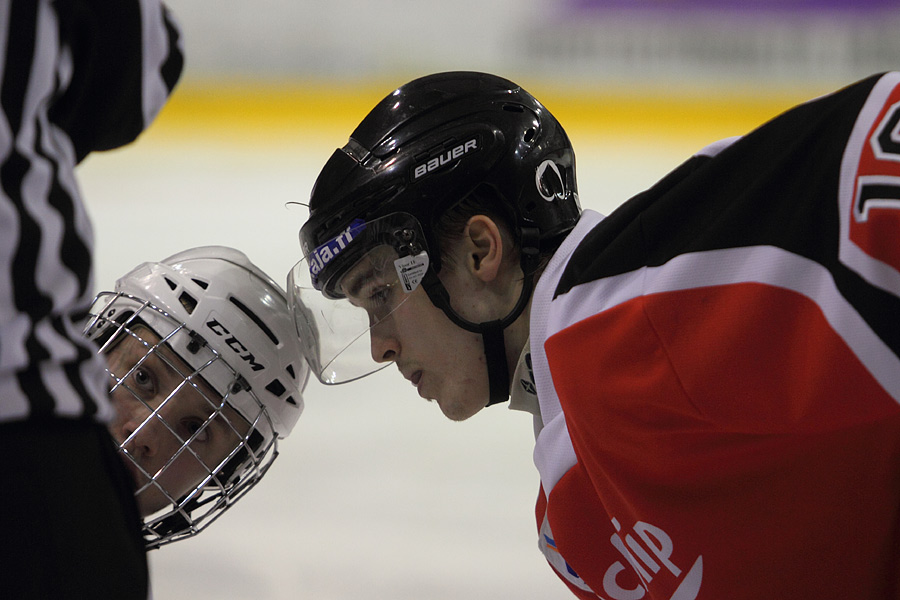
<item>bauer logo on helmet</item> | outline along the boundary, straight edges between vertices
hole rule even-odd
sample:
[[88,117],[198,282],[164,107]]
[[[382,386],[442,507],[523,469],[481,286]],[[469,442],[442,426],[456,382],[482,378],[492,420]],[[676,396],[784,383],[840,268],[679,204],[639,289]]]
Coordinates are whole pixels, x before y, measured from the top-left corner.
[[479,146],[477,138],[472,138],[465,142],[457,145],[450,149],[415,166],[413,170],[413,180],[416,180],[440,168],[472,151],[478,150]]

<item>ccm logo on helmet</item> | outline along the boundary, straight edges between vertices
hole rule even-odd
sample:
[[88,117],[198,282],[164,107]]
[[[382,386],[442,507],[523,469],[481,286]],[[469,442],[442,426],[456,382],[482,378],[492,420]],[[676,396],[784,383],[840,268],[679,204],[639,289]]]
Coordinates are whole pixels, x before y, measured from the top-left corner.
[[253,371],[257,371],[265,369],[264,365],[257,363],[254,356],[237,338],[233,336],[227,328],[215,319],[206,322],[206,326],[214,333],[219,336],[225,338],[224,341],[240,358],[248,363]]
[[450,162],[459,158],[471,151],[478,149],[477,138],[473,138],[456,146],[451,149],[416,166],[413,171],[413,179],[415,180],[445,165]]

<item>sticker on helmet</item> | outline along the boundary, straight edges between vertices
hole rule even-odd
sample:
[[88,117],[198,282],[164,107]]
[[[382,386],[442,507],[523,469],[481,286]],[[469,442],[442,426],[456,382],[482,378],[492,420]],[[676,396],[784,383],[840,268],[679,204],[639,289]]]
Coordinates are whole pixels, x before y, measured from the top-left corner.
[[544,160],[537,168],[535,175],[535,181],[537,189],[542,198],[549,202],[556,200],[561,200],[565,198],[565,188],[562,176],[557,165],[551,159]]
[[399,279],[406,293],[411,293],[417,288],[423,279],[429,265],[429,258],[427,252],[423,251],[416,255],[411,255],[399,258],[394,261],[394,265]]
[[316,281],[318,275],[325,266],[341,253],[355,237],[365,230],[367,224],[361,219],[354,219],[346,229],[330,240],[321,245],[309,254],[308,261],[310,273],[313,281]]

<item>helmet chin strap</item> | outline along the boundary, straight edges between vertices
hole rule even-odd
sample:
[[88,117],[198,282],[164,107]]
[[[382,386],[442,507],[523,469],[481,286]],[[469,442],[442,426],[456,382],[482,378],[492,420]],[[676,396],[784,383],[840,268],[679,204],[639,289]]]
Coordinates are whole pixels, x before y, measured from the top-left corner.
[[524,276],[522,290],[515,306],[504,318],[488,322],[476,323],[464,319],[451,307],[449,295],[433,268],[429,266],[422,282],[422,286],[435,306],[441,309],[454,324],[468,331],[481,334],[483,342],[489,381],[489,398],[487,406],[504,402],[509,399],[510,387],[510,379],[505,347],[504,330],[522,314],[530,299],[533,289],[533,278],[539,259],[537,229],[523,228],[521,235],[521,264]]

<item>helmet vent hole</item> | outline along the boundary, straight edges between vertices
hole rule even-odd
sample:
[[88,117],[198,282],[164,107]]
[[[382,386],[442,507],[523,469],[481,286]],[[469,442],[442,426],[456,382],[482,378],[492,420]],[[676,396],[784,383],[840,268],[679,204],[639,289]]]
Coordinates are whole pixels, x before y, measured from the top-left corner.
[[526,143],[531,143],[535,139],[536,131],[535,127],[532,127],[525,131],[523,138]]
[[504,104],[502,107],[504,111],[522,113],[524,112],[524,108],[517,104]]
[[296,374],[293,365],[287,365],[286,370],[292,379],[296,379]]
[[173,281],[167,277],[163,277],[164,280],[171,290],[173,291],[177,288],[177,284]]
[[290,396],[285,399],[285,401],[288,403],[294,406],[299,406],[296,400],[291,396]]
[[268,384],[265,389],[269,392],[273,394],[274,396],[279,397],[286,392],[286,388],[279,380],[275,379]]
[[208,289],[209,285],[206,281],[195,278],[191,280],[201,288],[205,290]]
[[188,313],[188,314],[192,314],[197,305],[197,300],[190,295],[186,292],[182,292],[182,293],[179,297],[179,301]]
[[263,333],[269,338],[271,342],[277,346],[279,345],[279,341],[272,330],[264,323],[262,319],[236,298],[232,296],[228,300],[233,304],[258,326]]

